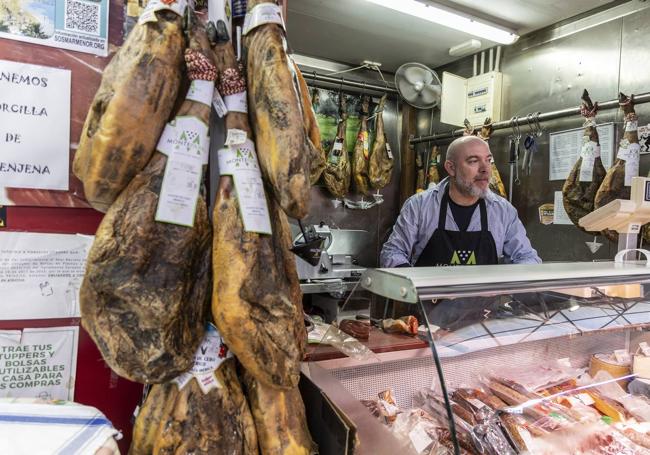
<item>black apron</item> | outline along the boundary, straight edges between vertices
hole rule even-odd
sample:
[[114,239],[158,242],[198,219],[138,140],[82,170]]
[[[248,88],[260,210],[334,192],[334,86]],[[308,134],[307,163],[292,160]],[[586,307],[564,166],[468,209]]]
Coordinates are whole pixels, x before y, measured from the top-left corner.
[[[483,198],[479,199],[479,204],[481,227],[481,231],[453,231],[445,230],[445,225],[449,199],[447,186],[442,199],[437,227],[418,259],[415,266],[485,265],[498,264],[498,257],[494,240],[488,228],[486,204]],[[455,299],[443,299],[436,302],[423,302],[424,310],[427,314],[429,322],[447,330],[455,330],[483,320],[487,317],[493,318],[499,306],[500,299],[496,297],[467,297]]]
[[445,226],[449,197],[448,192],[450,187],[446,187],[441,203],[437,228],[433,233],[427,244],[416,262],[415,267],[428,266],[474,265],[483,265],[498,264],[498,258],[495,242],[488,228],[486,205],[483,197],[479,201],[481,231],[453,231],[445,230]]

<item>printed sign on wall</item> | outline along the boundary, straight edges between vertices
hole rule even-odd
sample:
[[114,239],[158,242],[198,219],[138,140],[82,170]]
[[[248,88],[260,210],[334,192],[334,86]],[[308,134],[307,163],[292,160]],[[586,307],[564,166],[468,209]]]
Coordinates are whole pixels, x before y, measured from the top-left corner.
[[0,60],[0,92],[2,96],[0,100],[0,181],[3,187],[67,190],[69,179],[70,96],[71,71],[10,61]]
[[66,327],[28,328],[22,330],[8,330],[0,331],[0,397],[31,397],[47,399],[74,400],[74,383],[76,372],[78,337],[78,326]]
[[104,56],[108,56],[108,20],[109,0],[0,0],[0,38],[10,39],[94,54]]
[[78,298],[79,291],[85,268],[86,258],[92,242],[92,236],[11,232],[0,232],[0,313],[3,320],[62,318],[80,316]]

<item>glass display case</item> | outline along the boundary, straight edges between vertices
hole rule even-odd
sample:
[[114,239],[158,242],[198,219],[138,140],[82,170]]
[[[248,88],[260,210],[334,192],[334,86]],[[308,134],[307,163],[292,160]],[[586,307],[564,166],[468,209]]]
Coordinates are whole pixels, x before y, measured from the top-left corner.
[[[306,370],[315,376],[332,378],[340,387],[329,390],[341,398],[343,412],[359,416],[357,453],[374,453],[367,448],[389,433],[393,450],[415,454],[472,453],[489,454],[650,453],[650,333],[650,269],[645,262],[594,262],[426,268],[370,269],[364,272],[357,289],[349,296],[334,327],[318,327],[312,337],[330,344],[312,347]],[[390,301],[394,311],[376,318],[377,310]],[[373,302],[365,307],[351,302]],[[362,324],[369,326],[366,340]]]

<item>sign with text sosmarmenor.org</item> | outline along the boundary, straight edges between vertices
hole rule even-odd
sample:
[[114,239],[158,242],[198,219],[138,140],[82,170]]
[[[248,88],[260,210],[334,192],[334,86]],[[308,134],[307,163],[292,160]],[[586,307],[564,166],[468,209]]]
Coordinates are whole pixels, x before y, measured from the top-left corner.
[[108,56],[108,20],[109,0],[0,0],[0,38],[10,39],[94,54],[102,56]]
[[70,123],[70,100],[71,72],[67,70],[0,60],[0,185],[4,187],[62,190],[68,190],[69,184]]

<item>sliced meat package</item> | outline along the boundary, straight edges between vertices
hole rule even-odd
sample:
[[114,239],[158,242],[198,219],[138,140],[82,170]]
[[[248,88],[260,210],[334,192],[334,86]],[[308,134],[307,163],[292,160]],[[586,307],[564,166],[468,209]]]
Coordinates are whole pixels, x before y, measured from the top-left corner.
[[[273,195],[287,215],[299,219],[305,217],[309,211],[310,189],[310,157],[309,140],[305,131],[299,90],[294,83],[293,66],[286,52],[287,46],[283,25],[267,22],[257,26],[250,23],[245,24],[243,45],[248,87],[248,103],[260,166],[264,177],[272,191]],[[265,11],[264,18],[275,17],[281,23],[281,13],[276,1],[262,0],[248,0],[247,5],[247,12],[252,17],[259,17],[252,11],[258,8]]]
[[[596,194],[605,177],[606,172],[601,159],[599,138],[595,118],[598,108],[597,103],[593,104],[586,89],[582,96],[581,115],[585,118],[583,140],[580,155],[563,186],[562,190],[564,207],[569,217],[576,227],[584,231],[579,225],[579,219],[593,211]],[[608,232],[608,237],[616,233]],[[595,235],[600,233],[589,233]]]
[[322,174],[325,185],[331,194],[337,198],[343,198],[347,193],[350,185],[351,175],[351,166],[347,150],[346,131],[348,114],[346,98],[343,93],[339,93],[339,119],[336,136],[333,142],[327,158],[326,167]]
[[[224,174],[221,166],[223,153],[242,150],[255,163],[255,148],[251,140],[247,139],[247,147],[233,146],[220,152],[220,178],[213,215],[214,235],[212,260],[214,277],[212,296],[212,312],[215,323],[229,347],[246,369],[260,381],[270,386],[287,389],[297,386],[306,335],[303,319],[302,300],[295,260],[291,251],[291,234],[286,216],[274,198],[264,196],[265,189],[259,179],[260,203],[267,208],[272,234],[264,234],[246,230],[243,217],[245,213],[233,176]],[[220,43],[213,47],[220,77],[220,91],[228,90],[228,81],[244,80],[237,68],[235,54],[224,27],[218,27]],[[226,129],[250,138],[252,134],[246,113],[229,112],[226,117]],[[226,80],[221,74],[231,74]]]
[[285,390],[279,390],[265,385],[257,380],[248,371],[239,371],[255,424],[261,455],[310,455],[319,453],[317,447],[311,438],[307,424],[305,409],[298,387]]
[[394,164],[394,157],[390,145],[387,140],[384,125],[383,116],[383,112],[387,98],[386,93],[380,100],[375,112],[375,137],[369,162],[369,177],[370,183],[373,188],[378,190],[385,187],[390,181]]
[[354,178],[355,188],[356,192],[362,195],[366,195],[370,192],[369,171],[369,141],[368,122],[370,98],[367,94],[361,97],[360,110],[360,124],[353,152],[352,167],[352,173]]
[[[99,227],[87,260],[86,271],[80,292],[81,323],[94,340],[108,365],[119,375],[140,383],[161,383],[169,380],[191,367],[195,351],[202,338],[202,325],[209,308],[211,231],[205,199],[199,193],[194,210],[193,227],[157,221],[159,206],[164,194],[164,179],[170,158],[157,151],[144,169],[137,174],[109,209]],[[178,130],[170,123],[162,135],[173,142],[186,144],[179,148],[195,156],[203,151],[206,162],[211,95],[206,104],[187,98],[183,103],[176,118],[176,126],[185,125],[191,130]],[[192,82],[212,88],[216,74],[211,58],[211,50],[204,27],[196,22],[190,31],[190,45],[185,54],[190,78],[195,74],[199,79]],[[197,194],[204,166],[199,162],[192,177]],[[162,149],[167,141],[161,140],[157,148]],[[193,141],[184,141],[183,135],[191,137]]]
[[105,213],[128,183],[146,166],[155,150],[158,139],[169,118],[177,96],[181,79],[185,41],[182,26],[182,17],[174,11],[161,10],[154,13],[155,21],[136,24],[124,43],[104,70],[102,81],[89,110],[81,135],[73,163],[73,172],[82,181],[86,198],[93,208]]
[[638,125],[638,119],[635,112],[633,96],[629,97],[621,93],[619,95],[619,104],[624,115],[625,126],[624,129],[624,136],[620,142],[616,160],[607,173],[595,196],[594,208],[599,208],[604,206],[615,199],[630,199],[632,177],[639,176],[639,158],[640,148],[637,131]]
[[191,370],[167,383],[153,385],[137,417],[134,427],[132,443],[129,451],[129,455],[213,454],[252,455],[259,454],[255,424],[236,371],[236,360],[232,356],[216,330],[210,325],[195,357],[196,361]]

